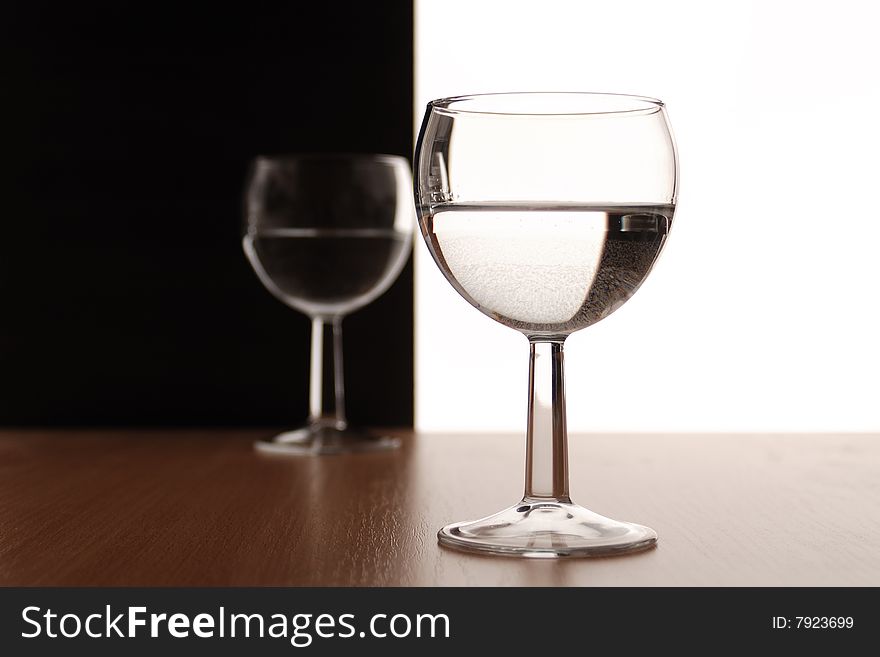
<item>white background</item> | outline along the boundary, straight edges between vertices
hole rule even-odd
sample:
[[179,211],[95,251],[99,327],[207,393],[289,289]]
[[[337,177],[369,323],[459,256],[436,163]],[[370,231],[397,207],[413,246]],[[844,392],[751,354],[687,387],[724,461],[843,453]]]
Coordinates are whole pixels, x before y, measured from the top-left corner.
[[[880,431],[880,120],[880,13],[872,2],[738,2],[420,0],[416,2],[416,120],[420,123],[428,99],[482,92],[537,90],[605,91],[656,96],[666,101],[682,164],[679,204],[669,242],[654,271],[637,294],[611,317],[570,337],[566,344],[569,426],[574,431]],[[525,421],[528,341],[470,307],[442,278],[419,237],[416,252],[416,424],[422,431],[523,430]]]

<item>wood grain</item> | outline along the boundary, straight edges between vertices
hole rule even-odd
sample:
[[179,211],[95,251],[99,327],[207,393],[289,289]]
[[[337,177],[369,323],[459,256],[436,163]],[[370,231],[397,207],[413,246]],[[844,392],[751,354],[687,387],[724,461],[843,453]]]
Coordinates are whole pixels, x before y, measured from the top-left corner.
[[660,533],[659,548],[643,554],[591,560],[528,560],[467,555],[438,547],[435,535],[441,524],[485,515],[517,501],[522,487],[523,446],[521,437],[497,435],[404,435],[406,444],[400,452],[299,459],[258,455],[250,445],[265,430],[198,430],[0,431],[0,585],[57,585],[354,585],[358,586],[461,585],[770,585],[880,585],[880,435],[575,435],[570,442],[573,499],[605,515],[650,525]]

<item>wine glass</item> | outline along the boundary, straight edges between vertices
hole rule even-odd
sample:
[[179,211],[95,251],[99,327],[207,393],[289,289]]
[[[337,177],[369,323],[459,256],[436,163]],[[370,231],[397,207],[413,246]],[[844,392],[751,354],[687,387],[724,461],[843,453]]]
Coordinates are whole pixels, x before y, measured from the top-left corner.
[[563,348],[567,336],[602,319],[621,306],[645,280],[664,244],[673,219],[677,185],[677,155],[663,103],[651,98],[614,94],[581,93],[513,93],[460,96],[429,102],[417,144],[415,194],[421,232],[438,267],[461,296],[491,318],[526,335],[530,344],[528,416],[524,496],[517,504],[483,519],[447,525],[437,534],[441,545],[491,554],[547,557],[610,555],[650,548],[658,537],[649,527],[609,519],[573,503],[569,496]]
[[[242,248],[261,282],[277,299],[312,318],[310,394],[310,414],[305,426],[256,443],[260,451],[301,455],[391,449],[400,445],[397,439],[373,435],[350,428],[346,419],[344,404],[342,321],[346,315],[366,305],[385,292],[401,272],[411,250],[413,219],[410,166],[404,158],[390,155],[346,154],[307,154],[255,158],[246,185]],[[332,327],[332,343],[334,407],[325,407],[323,397],[323,360],[325,324]]]

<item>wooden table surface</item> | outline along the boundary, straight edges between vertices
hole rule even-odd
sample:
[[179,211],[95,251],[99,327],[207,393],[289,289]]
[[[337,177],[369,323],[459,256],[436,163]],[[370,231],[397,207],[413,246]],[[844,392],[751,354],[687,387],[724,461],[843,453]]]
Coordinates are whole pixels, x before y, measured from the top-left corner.
[[880,585],[880,435],[595,435],[571,437],[572,498],[599,513],[648,525],[660,533],[659,547],[641,554],[597,559],[529,560],[468,555],[439,547],[434,534],[446,522],[480,517],[517,501],[522,488],[523,440],[517,435],[404,435],[404,446],[398,452],[309,458],[274,457],[256,454],[250,445],[265,430],[0,430],[0,585],[194,585],[368,585],[727,585]]

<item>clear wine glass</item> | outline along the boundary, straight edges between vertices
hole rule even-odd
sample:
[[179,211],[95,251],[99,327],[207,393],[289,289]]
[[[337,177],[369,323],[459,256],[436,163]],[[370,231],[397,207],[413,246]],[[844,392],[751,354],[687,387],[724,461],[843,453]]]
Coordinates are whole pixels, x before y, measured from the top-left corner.
[[673,219],[677,185],[677,155],[663,103],[653,98],[613,94],[581,93],[514,93],[465,96],[430,101],[417,142],[415,196],[421,231],[434,260],[450,283],[469,303],[493,319],[526,335],[530,344],[528,421],[524,496],[517,504],[480,520],[450,524],[437,534],[442,545],[478,552],[522,556],[597,556],[635,551],[654,546],[658,535],[648,527],[609,519],[571,502],[569,489],[563,359],[563,344],[568,335],[595,323],[621,306],[645,280],[664,244]]
[[[362,154],[308,154],[256,158],[252,164],[246,188],[242,246],[261,283],[282,302],[312,318],[310,394],[310,416],[305,426],[256,443],[260,451],[291,454],[323,454],[390,449],[399,446],[399,440],[350,428],[345,414],[342,337],[342,320],[348,314],[372,302],[392,285],[409,257],[414,222],[411,198],[411,175],[408,162],[400,156]],[[323,372],[325,325],[332,327],[332,372]],[[334,406],[324,405],[323,388],[325,373],[333,377]]]

